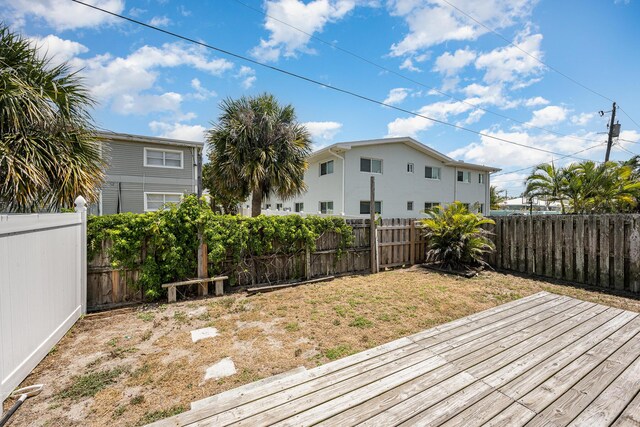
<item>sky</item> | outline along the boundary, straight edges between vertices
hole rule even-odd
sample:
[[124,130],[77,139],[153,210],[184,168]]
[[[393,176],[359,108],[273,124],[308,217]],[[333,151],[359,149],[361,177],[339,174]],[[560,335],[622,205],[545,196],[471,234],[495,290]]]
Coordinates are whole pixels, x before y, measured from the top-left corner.
[[[205,131],[215,125],[222,100],[270,92],[283,104],[293,104],[299,121],[309,128],[315,149],[337,142],[407,135],[456,159],[501,168],[491,182],[515,197],[522,191],[524,179],[536,163],[553,161],[559,166],[579,159],[561,156],[590,148],[575,156],[602,162],[612,101],[620,105],[617,115],[622,131],[612,150],[612,160],[624,160],[640,152],[640,25],[640,0],[200,0],[85,0],[100,7],[277,68],[318,81],[310,83],[245,60],[190,43],[66,0],[0,0],[1,20],[31,40],[55,64],[65,61],[80,73],[98,104],[92,113],[97,127],[111,131],[192,140],[205,140]],[[332,90],[328,86],[344,89],[387,104],[457,126],[453,127]],[[522,145],[556,153],[533,150]]]

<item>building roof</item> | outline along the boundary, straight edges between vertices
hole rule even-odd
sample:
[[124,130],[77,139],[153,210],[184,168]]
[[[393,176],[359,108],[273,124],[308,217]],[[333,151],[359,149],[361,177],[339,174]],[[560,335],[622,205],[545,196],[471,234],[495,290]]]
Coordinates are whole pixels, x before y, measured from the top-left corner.
[[531,201],[523,197],[516,197],[518,198],[507,199],[498,205],[508,207],[520,206],[524,206],[529,207],[532,203],[534,207],[559,207],[561,203],[555,202],[548,202],[541,200],[537,198],[533,198],[531,204]]
[[97,135],[99,139],[104,140],[127,142],[147,143],[160,144],[175,146],[187,146],[200,148],[204,147],[204,142],[196,141],[179,140],[175,139],[157,137],[136,135],[123,133],[119,133],[108,131],[98,131]]
[[482,165],[473,164],[453,159],[438,151],[410,137],[397,137],[393,138],[385,138],[369,140],[342,142],[336,143],[316,151],[310,155],[309,159],[311,160],[316,157],[329,153],[337,153],[347,151],[353,147],[379,145],[397,143],[402,143],[421,152],[442,162],[448,166],[460,167],[491,172],[496,172],[502,170],[498,168]]

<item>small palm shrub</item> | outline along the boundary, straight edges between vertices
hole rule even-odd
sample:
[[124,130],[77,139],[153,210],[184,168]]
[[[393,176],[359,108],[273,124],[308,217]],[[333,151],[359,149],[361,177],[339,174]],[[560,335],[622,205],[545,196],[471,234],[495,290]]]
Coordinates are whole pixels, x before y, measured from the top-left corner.
[[484,267],[489,265],[484,260],[484,255],[495,250],[495,245],[489,238],[491,233],[481,226],[488,224],[496,224],[493,220],[486,218],[479,214],[470,213],[461,202],[454,202],[445,208],[438,206],[426,212],[428,217],[420,221],[420,225],[428,241],[428,247],[426,257],[427,262],[439,264],[443,268],[460,270],[475,267]]

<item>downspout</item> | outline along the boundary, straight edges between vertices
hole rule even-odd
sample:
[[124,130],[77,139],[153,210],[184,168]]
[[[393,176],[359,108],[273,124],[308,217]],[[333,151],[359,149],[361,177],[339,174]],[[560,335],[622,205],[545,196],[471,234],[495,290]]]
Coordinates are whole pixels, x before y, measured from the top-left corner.
[[454,193],[453,202],[457,201],[457,174],[458,170],[456,165],[454,168]]
[[335,153],[329,147],[329,153],[333,155],[342,160],[342,198],[341,196],[342,202],[342,214],[344,217],[345,213],[345,168],[346,170],[345,158]]

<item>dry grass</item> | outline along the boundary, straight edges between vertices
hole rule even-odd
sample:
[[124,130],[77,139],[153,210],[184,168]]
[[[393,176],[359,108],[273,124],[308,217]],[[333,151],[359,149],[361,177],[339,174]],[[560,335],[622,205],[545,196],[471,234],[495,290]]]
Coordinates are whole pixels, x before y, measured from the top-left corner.
[[[581,299],[640,312],[640,300],[517,276],[491,273],[468,279],[428,272],[419,268],[384,272],[375,275],[347,277],[323,284],[310,285],[249,297],[243,294],[154,306],[104,317],[88,317],[78,322],[27,379],[24,384],[46,383],[45,392],[25,404],[15,416],[14,425],[44,425],[55,426],[78,425],[139,425],[186,410],[192,401],[300,366],[312,367],[542,290],[568,295]],[[206,368],[225,357],[231,357],[236,365],[238,374],[216,381],[202,381]],[[218,337],[191,343],[190,330],[208,326],[216,327],[220,333]]]

